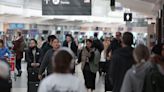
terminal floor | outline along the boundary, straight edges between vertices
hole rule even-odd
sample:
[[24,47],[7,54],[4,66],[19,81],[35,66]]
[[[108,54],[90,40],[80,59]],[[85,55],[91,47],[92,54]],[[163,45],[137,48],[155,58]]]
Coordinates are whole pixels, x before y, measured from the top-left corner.
[[[23,63],[22,66],[23,69],[22,70],[23,72],[21,77],[18,77],[16,81],[13,80],[13,85],[12,92],[27,92],[27,76],[26,67],[26,63]],[[96,90],[93,92],[104,92],[104,77],[99,77],[99,75],[97,72],[96,83]],[[79,77],[84,83],[83,75],[80,67],[82,66],[80,64],[76,66],[76,72],[75,76]]]

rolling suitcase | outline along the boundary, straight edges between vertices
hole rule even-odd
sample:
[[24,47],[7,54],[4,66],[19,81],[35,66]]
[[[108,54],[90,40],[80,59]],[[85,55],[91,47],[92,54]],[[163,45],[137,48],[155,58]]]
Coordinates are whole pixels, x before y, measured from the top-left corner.
[[38,79],[39,68],[29,68],[28,71],[28,81],[36,82],[41,80]]
[[29,81],[28,84],[28,90],[27,88],[28,91],[26,92],[37,92],[39,86],[39,82],[33,82]]

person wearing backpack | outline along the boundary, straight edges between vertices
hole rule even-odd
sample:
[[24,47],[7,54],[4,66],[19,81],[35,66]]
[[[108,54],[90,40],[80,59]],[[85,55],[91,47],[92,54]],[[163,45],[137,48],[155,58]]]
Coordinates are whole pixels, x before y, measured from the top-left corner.
[[164,44],[157,44],[159,45],[155,45],[152,50],[153,54],[154,54],[153,58],[153,62],[154,62],[153,66],[150,70],[146,75],[144,83],[143,92],[164,92]]
[[19,30],[16,34],[16,37],[14,41],[13,40],[13,45],[14,45],[13,49],[16,54],[16,68],[18,72],[17,76],[20,77],[22,73],[21,66],[21,61],[23,57],[23,55],[25,44],[22,34]]
[[146,74],[149,70],[151,66],[151,62],[149,60],[148,62],[150,55],[149,51],[147,47],[141,44],[140,44],[134,49],[133,54],[133,56],[135,60],[136,64],[135,64],[127,71],[125,76],[124,79],[121,90],[120,92],[142,92],[142,90],[144,83],[144,79]]

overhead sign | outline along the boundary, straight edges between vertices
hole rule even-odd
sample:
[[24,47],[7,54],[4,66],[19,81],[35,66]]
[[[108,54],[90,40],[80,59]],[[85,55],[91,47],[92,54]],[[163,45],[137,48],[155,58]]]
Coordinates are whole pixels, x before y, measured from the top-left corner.
[[12,29],[24,29],[24,24],[18,23],[11,23],[10,25],[9,23],[9,28]]
[[132,13],[124,13],[124,21],[132,21]]
[[45,15],[91,15],[91,0],[42,0],[42,14]]

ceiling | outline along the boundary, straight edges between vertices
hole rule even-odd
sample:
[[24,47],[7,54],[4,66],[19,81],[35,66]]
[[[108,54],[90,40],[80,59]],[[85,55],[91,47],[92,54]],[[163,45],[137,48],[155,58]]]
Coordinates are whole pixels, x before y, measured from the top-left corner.
[[[156,13],[159,9],[164,1],[164,0],[116,0],[116,1],[121,3],[121,5],[123,5],[125,7],[129,8],[133,11],[134,9],[134,11],[142,13],[148,15],[155,15]],[[34,9],[41,10],[42,8],[42,3],[41,1],[43,0],[0,0],[0,4],[12,6],[15,6],[23,8]],[[97,9],[101,10],[102,9],[103,9],[104,13],[105,12],[111,8],[109,7],[110,3],[110,0],[92,0],[93,13],[92,14],[97,12],[98,11]],[[105,11],[104,10],[105,8],[107,10]],[[101,11],[99,12],[103,13]],[[97,15],[99,15],[98,13]]]
[[42,16],[41,7],[41,1],[43,0],[0,0],[0,22],[10,22],[27,23],[31,23],[50,24],[64,24],[81,25],[85,23],[88,24],[93,24],[93,22],[98,24],[109,23],[123,23],[123,13],[126,12],[133,12],[133,18],[139,18],[154,17],[157,15],[158,11],[161,6],[161,2],[164,1],[164,0],[115,0],[120,3],[116,3],[116,6],[117,10],[112,12],[109,6],[110,4],[110,0],[92,0],[92,12],[93,16]]
[[119,2],[125,7],[129,8],[134,11],[139,12],[146,15],[153,16],[157,16],[158,12],[162,5],[163,3],[164,5],[164,0],[117,0],[117,2]]

